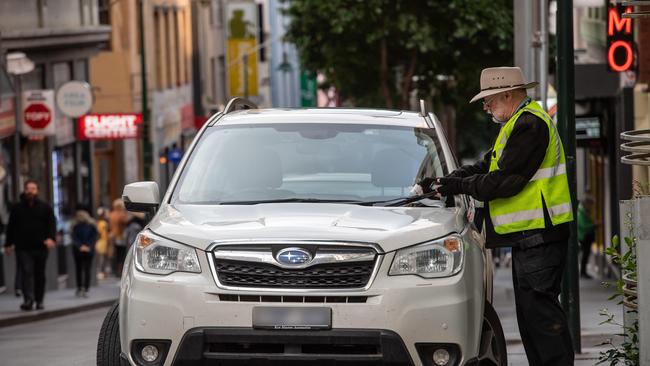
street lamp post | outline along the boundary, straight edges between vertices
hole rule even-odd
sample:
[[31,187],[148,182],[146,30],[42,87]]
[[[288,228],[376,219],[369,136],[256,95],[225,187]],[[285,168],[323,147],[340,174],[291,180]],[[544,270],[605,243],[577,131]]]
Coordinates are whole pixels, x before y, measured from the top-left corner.
[[33,62],[22,52],[15,52],[7,55],[7,72],[12,75],[15,88],[15,95],[16,123],[13,141],[13,164],[12,181],[15,201],[18,202],[21,193],[20,180],[20,169],[21,155],[20,146],[21,124],[23,119],[22,102],[22,84],[21,75],[31,72],[35,66]]
[[140,7],[138,22],[139,31],[140,49],[141,83],[141,93],[142,125],[143,125],[142,138],[143,176],[145,181],[151,180],[152,148],[150,138],[150,126],[148,104],[148,87],[146,61],[146,49],[144,29],[145,0],[139,0],[138,6]]
[[[573,38],[573,0],[558,1],[557,28],[558,56],[557,60],[558,100],[558,127],[565,149],[566,161],[574,218],[577,218],[576,177],[576,145],[574,93],[574,61]],[[577,353],[581,353],[580,312],[578,271],[577,242],[577,228],[576,219],[570,223],[571,231],[565,270],[566,270],[562,283],[562,305],[568,316],[569,327],[573,342],[573,348]]]

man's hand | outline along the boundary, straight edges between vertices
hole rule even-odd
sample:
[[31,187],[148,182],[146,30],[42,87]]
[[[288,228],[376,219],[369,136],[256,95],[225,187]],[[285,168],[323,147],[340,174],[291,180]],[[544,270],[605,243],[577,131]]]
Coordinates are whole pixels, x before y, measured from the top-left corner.
[[84,252],[85,253],[90,252],[90,247],[88,245],[82,244],[80,247],[80,252]]
[[51,249],[55,247],[56,245],[55,241],[50,238],[48,238],[44,241],[44,245],[48,248],[46,249]]
[[4,247],[4,254],[8,256],[12,255],[14,246],[13,245],[9,245]]
[[445,196],[453,195],[462,193],[461,186],[462,179],[457,177],[444,177],[440,178],[437,178],[435,183],[439,185],[436,190],[440,195]]
[[422,193],[418,192],[418,193],[423,194],[429,193],[433,191],[432,185],[434,184],[436,179],[435,178],[425,177],[416,184],[421,187]]

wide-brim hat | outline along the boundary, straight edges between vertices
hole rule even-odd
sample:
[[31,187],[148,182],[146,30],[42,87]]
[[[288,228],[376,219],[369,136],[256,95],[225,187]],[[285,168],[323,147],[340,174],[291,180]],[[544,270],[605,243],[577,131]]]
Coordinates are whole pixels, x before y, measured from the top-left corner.
[[481,91],[470,100],[471,103],[489,96],[503,92],[518,89],[526,89],[534,87],[538,85],[538,82],[534,82],[526,83],[524,79],[522,71],[519,67],[494,67],[492,68],[487,68],[482,70],[480,80]]

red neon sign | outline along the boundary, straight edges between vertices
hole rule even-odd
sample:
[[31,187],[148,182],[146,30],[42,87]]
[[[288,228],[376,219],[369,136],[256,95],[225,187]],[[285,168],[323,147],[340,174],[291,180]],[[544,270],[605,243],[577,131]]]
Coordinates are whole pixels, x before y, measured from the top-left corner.
[[616,72],[621,72],[630,70],[634,65],[633,35],[632,18],[622,18],[622,13],[628,13],[632,11],[631,7],[624,8],[620,5],[611,5],[608,10],[607,53],[607,61],[609,70]]
[[81,140],[98,140],[107,139],[111,140],[118,139],[138,138],[140,135],[139,126],[142,122],[142,114],[92,114],[83,116],[78,119],[78,138]]

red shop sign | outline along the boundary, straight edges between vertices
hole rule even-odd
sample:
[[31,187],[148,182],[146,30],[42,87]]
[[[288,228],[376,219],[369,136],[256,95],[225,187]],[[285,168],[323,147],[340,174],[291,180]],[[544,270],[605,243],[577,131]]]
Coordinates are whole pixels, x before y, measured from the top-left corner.
[[609,6],[608,11],[607,34],[607,52],[608,70],[616,72],[623,72],[634,68],[635,64],[634,39],[632,18],[623,18],[622,14],[632,12],[632,7],[624,7],[619,4],[614,4]]
[[91,114],[82,116],[78,120],[78,136],[79,140],[110,140],[136,138],[140,137],[140,130],[139,126],[142,122],[142,114]]

